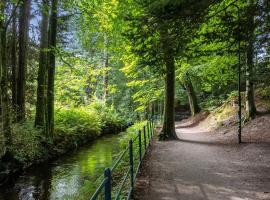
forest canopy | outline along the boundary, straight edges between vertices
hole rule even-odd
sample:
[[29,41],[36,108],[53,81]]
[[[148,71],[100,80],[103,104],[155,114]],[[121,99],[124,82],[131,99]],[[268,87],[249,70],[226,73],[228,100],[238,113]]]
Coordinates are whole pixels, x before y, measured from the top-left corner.
[[[176,139],[174,124],[175,116],[175,108],[188,105],[193,116],[203,110],[210,110],[220,105],[229,98],[235,98],[239,87],[244,97],[245,118],[250,119],[255,117],[257,112],[255,97],[257,91],[267,100],[270,95],[269,75],[270,47],[270,6],[268,0],[205,0],[201,1],[175,0],[79,0],[75,1],[51,0],[1,0],[0,5],[0,35],[1,129],[0,140],[1,146],[0,155],[8,154],[25,161],[25,155],[14,148],[19,144],[23,134],[27,136],[24,141],[39,146],[44,146],[59,142],[60,138],[83,134],[90,138],[128,125],[139,119],[156,118],[163,118],[163,130],[160,139]],[[238,64],[240,64],[241,74],[238,78]],[[36,156],[36,151],[26,159]]]

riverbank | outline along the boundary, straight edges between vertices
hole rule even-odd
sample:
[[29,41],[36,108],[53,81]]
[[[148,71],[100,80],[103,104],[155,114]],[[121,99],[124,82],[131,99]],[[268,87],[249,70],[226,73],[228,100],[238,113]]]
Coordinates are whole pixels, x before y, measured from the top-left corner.
[[70,152],[76,150],[81,147],[89,143],[93,142],[97,139],[107,134],[116,134],[127,128],[127,126],[120,128],[116,127],[110,131],[108,129],[103,131],[102,130],[102,134],[92,134],[81,136],[83,135],[59,135],[51,142],[42,142],[42,146],[38,147],[40,151],[37,157],[31,159],[31,161],[24,162],[20,162],[19,160],[15,158],[11,155],[6,155],[1,158],[0,167],[0,187],[7,184],[12,184],[21,173],[28,168],[32,168],[44,163],[50,162],[57,159]]
[[[0,200],[5,200],[38,199],[46,200],[59,199],[74,199],[85,200],[91,197],[102,180],[104,171],[105,168],[113,166],[120,154],[127,146],[130,139],[136,137],[139,131],[146,125],[147,121],[140,121],[127,128],[126,131],[119,134],[106,134],[99,137],[95,140],[84,145],[81,148],[74,152],[64,155],[52,162],[45,162],[39,165],[28,168],[18,177],[14,183],[1,188],[0,189]],[[121,178],[125,172],[122,167],[126,166],[124,161],[119,168],[113,172],[113,181],[120,182]]]
[[113,108],[109,108],[104,105],[93,104],[91,107],[75,108],[61,108],[56,111],[55,122],[55,130],[52,138],[45,137],[40,128],[35,128],[33,120],[29,120],[19,124],[14,124],[12,128],[12,145],[8,148],[8,152],[0,160],[0,185],[12,183],[22,171],[30,167],[59,158],[69,152],[82,146],[87,143],[91,142],[103,135],[108,134],[115,134],[120,132],[129,126],[129,122],[118,114]]
[[104,135],[91,142],[84,145],[78,149],[62,156],[51,162],[46,162],[40,165],[26,169],[16,180],[12,185],[7,186],[0,188],[0,200],[26,200],[35,199],[44,200],[67,199],[85,200],[91,197],[99,183],[99,177],[103,175],[104,169],[109,166],[112,166],[121,149],[120,144],[120,140],[124,134],[120,133],[121,134],[114,134]]

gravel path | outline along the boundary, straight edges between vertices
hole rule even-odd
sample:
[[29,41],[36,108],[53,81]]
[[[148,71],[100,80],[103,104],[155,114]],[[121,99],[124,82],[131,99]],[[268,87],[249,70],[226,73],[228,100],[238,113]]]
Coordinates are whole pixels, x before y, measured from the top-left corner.
[[225,140],[221,135],[205,132],[196,126],[185,126],[176,124],[179,141],[154,142],[144,161],[142,170],[137,180],[135,192],[135,199],[142,200],[239,200],[270,200],[270,143],[248,143],[239,145]]

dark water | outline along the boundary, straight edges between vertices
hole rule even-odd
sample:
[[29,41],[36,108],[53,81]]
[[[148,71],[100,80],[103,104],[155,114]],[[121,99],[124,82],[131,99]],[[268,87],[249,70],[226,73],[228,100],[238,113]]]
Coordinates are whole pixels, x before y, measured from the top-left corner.
[[99,139],[93,143],[83,147],[78,151],[70,154],[54,162],[47,164],[41,166],[24,173],[17,181],[14,186],[0,190],[0,200],[75,200],[85,200],[90,198],[99,182],[103,173],[105,167],[112,166],[113,160],[120,150],[119,143],[120,135],[110,135]]

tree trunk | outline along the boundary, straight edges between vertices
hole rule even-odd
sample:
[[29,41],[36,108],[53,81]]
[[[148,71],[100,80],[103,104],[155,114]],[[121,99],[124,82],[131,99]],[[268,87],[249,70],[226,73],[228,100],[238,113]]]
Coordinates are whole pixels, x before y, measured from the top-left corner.
[[174,105],[175,99],[175,68],[173,52],[172,45],[168,36],[167,30],[164,34],[162,31],[162,45],[164,53],[164,60],[166,68],[165,87],[165,106],[164,119],[162,132],[160,136],[160,139],[164,140],[171,139],[177,139],[177,136],[175,130],[175,109]]
[[47,0],[43,0],[42,13],[41,32],[40,47],[39,62],[39,66],[37,82],[38,83],[37,90],[36,112],[35,121],[35,126],[38,127],[43,127],[45,126],[46,112],[45,113],[46,107],[46,96],[45,98],[46,84],[47,64],[48,58],[47,54],[48,42],[48,30],[49,14],[48,9],[49,5],[49,1]]
[[109,61],[108,46],[108,37],[106,36],[104,36],[104,71],[105,69],[104,76],[104,99],[106,102],[106,98],[107,100],[109,89],[108,91],[109,79],[109,73],[108,69],[109,65]]
[[29,19],[30,14],[31,0],[24,0],[22,5],[20,9],[19,30],[19,55],[18,70],[17,91],[17,121],[19,122],[24,120],[25,118],[25,91],[26,81],[27,61],[27,51],[29,32],[29,23],[30,17]]
[[197,97],[191,80],[189,76],[188,75],[187,73],[184,78],[184,86],[186,90],[188,96],[190,108],[192,116],[193,116],[198,113],[200,112],[200,106],[199,108]]
[[13,110],[16,110],[17,96],[17,78],[18,74],[17,67],[17,25],[16,21],[17,17],[16,14],[15,14],[12,20],[12,31],[11,48],[11,58],[12,76],[12,100]]
[[108,64],[109,66],[109,60],[108,53],[106,53],[106,56],[104,66],[105,70],[104,79],[104,99],[106,102],[109,92],[108,88],[109,82],[109,73],[108,66],[109,68]]
[[254,20],[255,14],[255,9],[253,0],[249,0],[249,10],[247,14],[248,14],[248,36],[246,58],[246,108],[247,114],[249,118],[254,118],[256,114],[256,109],[254,97],[254,71],[254,64],[253,60],[254,56],[254,43],[255,37],[254,39],[255,24]]
[[57,29],[57,12],[58,0],[52,0],[51,8],[51,12],[49,30],[49,40],[48,69],[48,76],[47,97],[47,103],[48,121],[48,125],[49,136],[51,137],[53,136],[54,128],[54,91],[55,71],[55,63],[56,65],[55,57]]
[[[10,114],[9,107],[8,86],[8,72],[6,60],[6,28],[4,24],[4,16],[1,16],[0,21],[0,72],[0,77],[1,101],[1,106],[2,128],[4,139],[4,148],[8,146],[12,143],[11,133]],[[1,3],[0,4],[0,8],[1,14],[4,13],[5,1]]]

